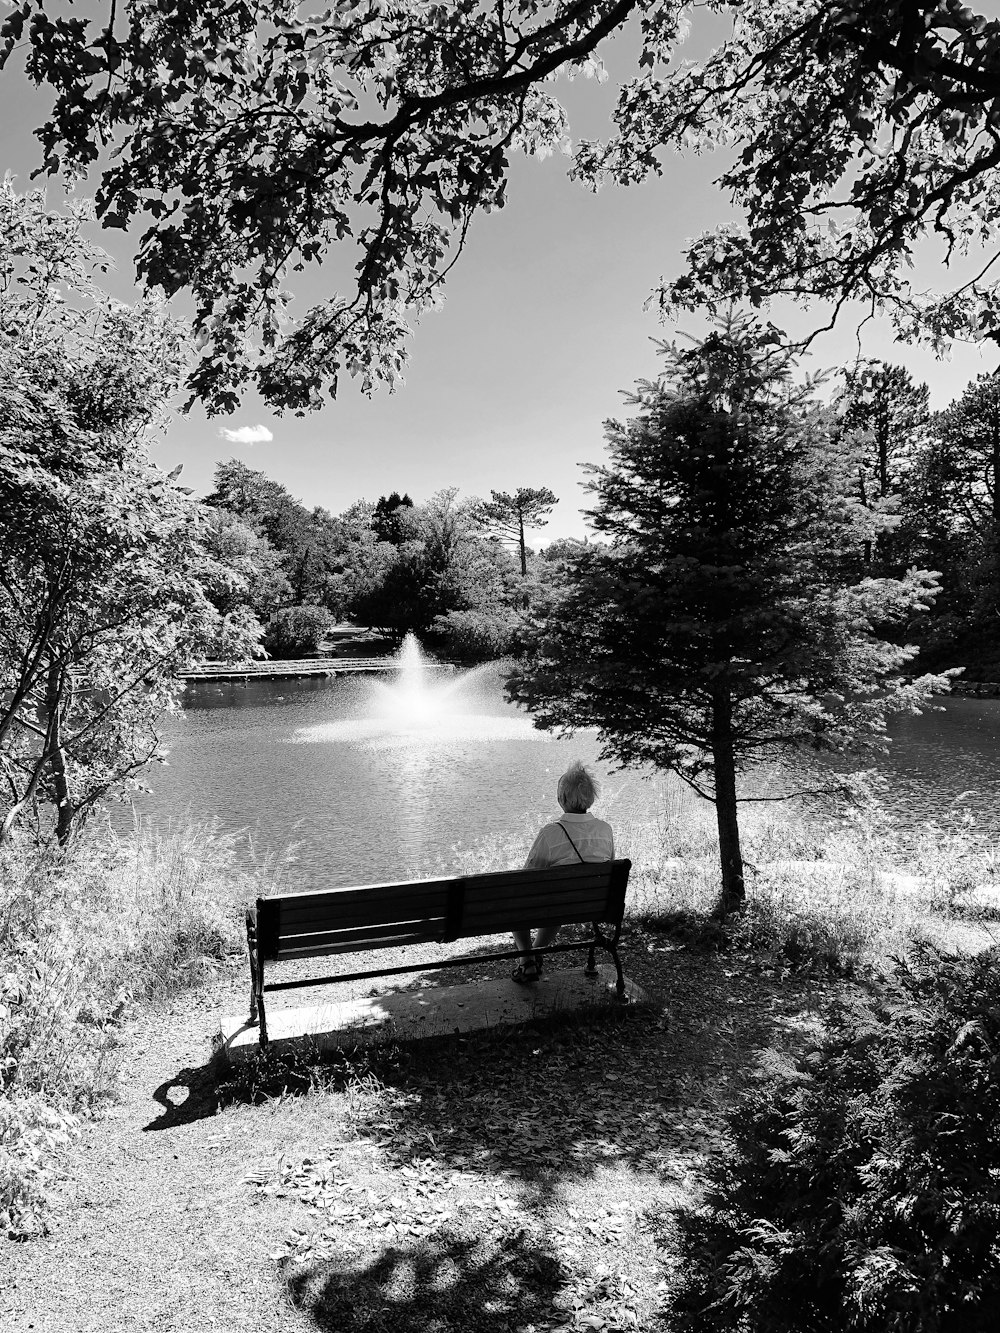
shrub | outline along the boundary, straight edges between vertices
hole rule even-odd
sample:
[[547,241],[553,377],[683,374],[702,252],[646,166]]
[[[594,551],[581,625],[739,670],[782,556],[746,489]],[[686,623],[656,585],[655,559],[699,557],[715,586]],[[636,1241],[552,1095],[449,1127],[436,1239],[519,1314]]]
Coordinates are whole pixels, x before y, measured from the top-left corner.
[[509,608],[499,607],[492,610],[471,610],[451,611],[434,619],[428,639],[441,654],[463,662],[480,662],[497,660],[515,652],[522,621]]
[[332,623],[332,617],[325,607],[304,605],[284,608],[274,613],[264,631],[263,646],[272,658],[287,660],[317,651]]
[[821,1045],[792,1068],[772,1059],[758,1086],[730,1119],[735,1153],[714,1169],[705,1209],[682,1222],[683,1281],[673,1303],[673,1328],[701,1333],[844,1333],[986,1333],[996,1327],[996,1297],[1000,1287],[1000,1179],[996,1153],[1000,1120],[1000,949],[972,957],[949,956],[925,945],[916,947],[873,996],[836,1010]]
[[220,836],[212,827],[183,826],[163,836],[144,826],[124,840],[95,822],[65,848],[31,845],[28,838],[0,848],[0,1234],[29,1235],[44,1230],[55,1163],[81,1116],[94,1113],[113,1096],[120,1065],[120,1021],[140,1002],[167,997],[215,972],[221,959],[241,948],[236,902],[255,896],[258,876],[236,866],[236,838]]
[[[79,1118],[52,1105],[41,1094],[20,1092],[12,1096],[0,1095],[0,1234],[20,1239],[45,1232],[47,1218],[53,1202],[51,1188],[61,1152],[78,1131]],[[0,1078],[0,1094],[5,1082]]]

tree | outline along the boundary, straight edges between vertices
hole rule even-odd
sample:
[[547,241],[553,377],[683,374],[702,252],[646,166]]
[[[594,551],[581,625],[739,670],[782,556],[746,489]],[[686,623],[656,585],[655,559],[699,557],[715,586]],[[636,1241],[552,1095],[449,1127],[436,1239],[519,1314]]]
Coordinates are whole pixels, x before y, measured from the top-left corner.
[[216,465],[213,490],[205,502],[217,509],[237,516],[279,554],[288,588],[287,600],[299,605],[324,604],[332,611],[337,600],[335,587],[344,541],[342,525],[320,506],[310,510],[293,498],[284,486],[234,458]]
[[[861,502],[867,506],[872,499],[897,507],[901,502],[916,456],[927,443],[930,423],[929,392],[926,384],[916,384],[906,368],[873,360],[862,360],[843,371],[844,385],[836,401],[846,430],[861,434],[865,445],[859,469],[858,485]],[[889,573],[892,563],[906,565],[905,546],[895,531],[884,531],[880,537],[881,557]],[[871,563],[873,553],[869,542],[865,554],[866,563]]]
[[205,595],[204,586],[217,574],[202,543],[199,509],[186,490],[149,460],[146,443],[182,373],[186,350],[181,329],[155,306],[124,307],[102,296],[92,281],[107,259],[84,240],[86,205],[49,213],[42,195],[17,196],[7,181],[0,197],[0,588],[0,841],[24,818],[43,807],[54,813],[56,831],[62,842],[105,794],[128,784],[158,751],[157,720],[179,695],[176,672],[224,636],[245,657],[257,644],[252,625],[224,621]]
[[204,524],[201,538],[203,546],[215,560],[216,580],[206,585],[206,592],[213,604],[223,615],[231,615],[244,606],[259,619],[266,620],[275,610],[291,601],[292,589],[283,571],[281,557],[267,540],[230,511],[204,505]]
[[960,617],[953,646],[972,667],[994,666],[1000,653],[1000,375],[979,375],[956,401],[938,415],[935,424],[935,441],[927,456],[928,471],[923,478],[921,513],[928,538],[934,537],[950,562],[942,565],[950,575],[952,600],[958,592]]
[[424,504],[405,509],[404,541],[397,546],[381,542],[376,549],[387,552],[387,559],[375,576],[369,579],[352,602],[351,613],[363,623],[376,626],[401,639],[408,631],[423,636],[435,633],[443,647],[460,640],[463,653],[471,650],[476,639],[487,654],[489,645],[504,636],[500,623],[480,635],[481,622],[473,635],[469,623],[455,624],[445,622],[451,612],[477,612],[491,620],[506,622],[505,611],[513,602],[510,580],[515,577],[509,557],[492,542],[481,539],[473,501],[458,501],[456,488],[444,488]]
[[[651,68],[623,90],[616,114],[620,134],[612,143],[583,145],[575,161],[578,175],[594,184],[609,177],[632,184],[659,170],[664,148],[736,147],[733,163],[717,181],[747,221],[745,226],[725,225],[696,238],[687,253],[685,271],[658,292],[664,313],[715,307],[739,297],[758,307],[778,295],[832,302],[831,324],[849,299],[890,316],[903,339],[927,338],[941,351],[955,338],[1000,337],[1000,288],[987,278],[997,237],[991,200],[997,183],[1000,23],[953,0],[777,0],[724,6],[735,13],[733,35],[701,63],[664,72]],[[953,290],[927,295],[911,288],[910,270],[916,249],[925,241],[939,242],[942,272],[958,257],[985,249],[980,273]]]
[[413,508],[413,501],[408,494],[400,495],[396,490],[387,496],[381,496],[375,505],[372,517],[372,526],[378,540],[398,546],[406,539],[407,532],[404,517],[399,511]]
[[967,388],[960,398],[941,413],[936,423],[938,436],[950,455],[955,471],[952,494],[960,506],[969,529],[988,547],[1000,536],[1000,374],[979,375]]
[[547,522],[547,516],[557,502],[555,494],[547,488],[534,489],[522,487],[512,494],[491,490],[491,502],[480,502],[475,511],[478,521],[488,530],[514,539],[518,543],[522,577],[527,576],[527,564],[525,538],[525,527],[544,527]]
[[930,603],[935,577],[912,569],[901,579],[856,579],[857,554],[865,535],[877,532],[876,515],[856,499],[857,455],[832,413],[809,402],[810,384],[797,388],[790,381],[791,360],[774,329],[744,320],[726,322],[688,351],[666,346],[667,369],[661,381],[641,384],[631,401],[641,414],[625,423],[607,423],[610,465],[588,467],[596,506],[588,515],[597,531],[611,540],[568,552],[562,563],[565,581],[535,632],[528,662],[510,676],[508,695],[529,709],[542,729],[599,728],[604,757],[625,765],[648,763],[673,771],[716,805],[722,873],[721,908],[726,911],[745,897],[738,820],[738,773],[795,748],[834,752],[882,747],[888,714],[919,709],[943,680],[929,675],[907,683],[900,675],[916,649],[892,645],[878,631]]
[[[410,321],[435,304],[477,212],[504,206],[509,153],[569,151],[568,121],[551,82],[559,72],[603,75],[599,46],[638,16],[641,41],[637,75],[620,90],[615,140],[578,144],[571,169],[585,183],[642,181],[675,149],[732,148],[736,160],[719,181],[748,222],[695,239],[683,275],[660,290],[665,312],[743,297],[758,306],[777,294],[842,303],[852,297],[890,313],[905,337],[928,335],[935,343],[1000,334],[1000,294],[986,274],[929,299],[911,292],[907,264],[922,238],[940,238],[946,263],[969,247],[994,244],[1000,25],[954,0],[724,0],[710,7],[733,18],[733,33],[699,66],[673,60],[689,24],[681,0],[515,0],[506,6],[428,6],[397,0],[372,8],[354,2],[306,16],[292,0],[111,6],[105,26],[80,18],[69,0],[20,0],[0,29],[0,62],[25,57],[28,77],[52,91],[52,118],[39,130],[45,171],[78,173],[94,166],[103,145],[114,144],[96,195],[104,224],[124,228],[141,214],[148,222],[138,258],[140,276],[169,294],[193,291],[202,356],[187,382],[212,411],[231,411],[251,381],[269,402],[302,412],[319,406],[348,372],[367,390],[400,377]],[[338,243],[357,255],[354,291],[332,293],[292,321],[285,275],[322,262]]]

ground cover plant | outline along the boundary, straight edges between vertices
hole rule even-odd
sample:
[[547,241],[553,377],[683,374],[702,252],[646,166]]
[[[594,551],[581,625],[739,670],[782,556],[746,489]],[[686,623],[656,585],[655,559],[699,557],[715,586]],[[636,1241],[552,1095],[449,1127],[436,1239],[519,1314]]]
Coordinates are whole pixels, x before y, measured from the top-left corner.
[[993,949],[972,957],[945,955],[924,945],[896,963],[885,983],[873,993],[834,1008],[818,1047],[790,1065],[773,1064],[729,1121],[735,1153],[713,1164],[705,1205],[684,1220],[681,1248],[685,1275],[674,1307],[677,1330],[777,1333],[782,1330],[905,1330],[909,1333],[985,1333],[996,1326],[996,1299],[1000,1284],[1000,1184],[995,1163],[1000,1111],[997,1049],[1000,1042],[1000,951]]

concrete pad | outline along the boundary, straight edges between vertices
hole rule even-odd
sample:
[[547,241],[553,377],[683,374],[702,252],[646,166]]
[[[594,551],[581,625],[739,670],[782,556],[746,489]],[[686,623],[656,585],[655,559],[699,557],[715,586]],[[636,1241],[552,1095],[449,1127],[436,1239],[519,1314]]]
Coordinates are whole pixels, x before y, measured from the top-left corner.
[[[533,985],[522,986],[506,978],[452,986],[429,986],[413,991],[396,991],[377,997],[337,1001],[335,985],[329,1002],[313,1006],[282,1007],[280,999],[265,996],[269,1045],[282,1050],[301,1043],[311,1049],[328,1050],[391,1038],[401,1040],[502,1027],[546,1017],[617,1005],[615,968],[599,965],[597,977],[587,977],[581,969],[552,970]],[[241,1060],[258,1050],[258,1026],[247,1024],[245,1015],[222,1017],[214,1048],[227,1060]],[[646,993],[626,976],[626,1001],[632,1005],[649,1003]]]

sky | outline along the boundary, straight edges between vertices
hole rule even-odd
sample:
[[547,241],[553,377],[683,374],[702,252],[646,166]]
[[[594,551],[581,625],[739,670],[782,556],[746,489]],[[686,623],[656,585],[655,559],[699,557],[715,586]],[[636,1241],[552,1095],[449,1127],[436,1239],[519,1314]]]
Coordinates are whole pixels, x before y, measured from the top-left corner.
[[[307,417],[277,416],[252,393],[233,417],[208,419],[200,408],[175,416],[155,455],[166,469],[182,462],[185,482],[200,495],[210,490],[215,463],[235,456],[284,485],[297,500],[338,513],[359,498],[373,500],[392,491],[407,492],[418,502],[451,485],[464,497],[546,485],[560,498],[546,529],[530,534],[537,543],[586,533],[581,464],[605,461],[603,422],[627,414],[620,394],[640,378],[655,378],[661,364],[654,344],[694,326],[665,327],[646,303],[659,278],[678,274],[686,241],[731,216],[726,201],[711,184],[723,164],[711,155],[667,161],[663,177],[629,189],[606,187],[596,195],[567,180],[567,159],[513,159],[506,208],[474,222],[467,249],[448,279],[444,307],[422,319],[413,338],[405,386],[365,399],[348,380],[336,401]],[[930,386],[932,407],[944,407],[977,375],[997,368],[997,348],[958,347],[946,362],[924,349],[896,343],[882,320],[865,326],[862,353],[901,364]],[[0,74],[0,172],[13,171],[18,189],[25,190],[39,154],[31,130],[45,118],[44,101],[15,70]],[[574,138],[607,136],[618,82],[634,65],[635,34],[627,33],[602,50],[610,76],[605,84],[582,79],[559,85]],[[857,352],[856,319],[846,318],[835,331],[817,340],[806,366],[812,372],[853,360]],[[119,263],[108,286],[119,299],[134,300],[130,241],[119,232],[98,238]],[[226,438],[221,431],[272,435],[252,443]],[[797,332],[805,325],[776,313],[775,321]],[[696,29],[689,55],[699,55],[705,33]]]

